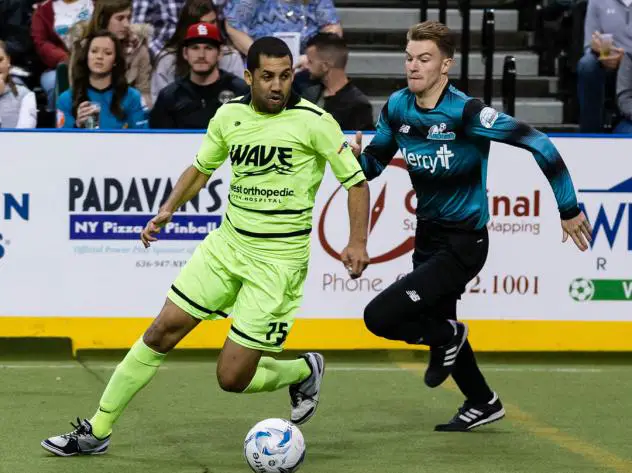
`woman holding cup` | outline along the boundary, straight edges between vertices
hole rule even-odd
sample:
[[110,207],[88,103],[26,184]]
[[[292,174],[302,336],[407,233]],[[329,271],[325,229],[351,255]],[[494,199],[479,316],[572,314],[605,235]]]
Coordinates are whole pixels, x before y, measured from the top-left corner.
[[58,99],[58,128],[97,128],[106,129],[147,128],[147,122],[143,108],[140,92],[127,84],[125,57],[120,43],[114,34],[104,30],[89,35],[74,67],[73,74],[72,88],[65,91]]

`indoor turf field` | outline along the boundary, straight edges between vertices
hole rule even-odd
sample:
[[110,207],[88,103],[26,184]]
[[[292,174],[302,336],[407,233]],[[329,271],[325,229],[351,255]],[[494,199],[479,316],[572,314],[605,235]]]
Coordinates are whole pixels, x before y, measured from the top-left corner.
[[[362,353],[326,353],[328,365],[318,414],[302,428],[307,444],[307,455],[301,473],[459,473],[557,473],[632,472],[632,425],[628,418],[632,411],[632,358],[628,355],[481,355],[482,366],[493,388],[500,394],[508,414],[504,420],[469,433],[433,433],[433,425],[449,420],[462,400],[451,381],[433,391],[423,385],[424,353],[394,352]],[[242,442],[249,428],[263,418],[289,416],[289,399],[286,390],[271,394],[237,395],[221,392],[215,379],[215,355],[208,352],[174,352],[149,386],[134,399],[115,428],[110,450],[104,456],[61,458],[51,456],[38,445],[44,437],[72,430],[68,422],[79,416],[90,418],[107,379],[123,353],[80,352],[77,360],[55,352],[40,354],[26,350],[23,354],[5,353],[0,356],[2,428],[0,445],[0,472],[51,473],[153,472],[158,473],[233,473],[250,471],[242,458]]]

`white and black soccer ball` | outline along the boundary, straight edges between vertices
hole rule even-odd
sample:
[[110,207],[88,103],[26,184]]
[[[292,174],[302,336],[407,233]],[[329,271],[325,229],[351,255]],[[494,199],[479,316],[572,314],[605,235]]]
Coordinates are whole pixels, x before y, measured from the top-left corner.
[[270,418],[257,423],[248,433],[244,442],[244,456],[251,469],[257,473],[292,473],[298,470],[304,459],[306,450],[303,435],[297,426],[286,420],[282,419]]
[[575,301],[582,302],[590,300],[594,295],[595,290],[593,282],[590,280],[582,278],[577,278],[572,281],[569,288],[569,294]]

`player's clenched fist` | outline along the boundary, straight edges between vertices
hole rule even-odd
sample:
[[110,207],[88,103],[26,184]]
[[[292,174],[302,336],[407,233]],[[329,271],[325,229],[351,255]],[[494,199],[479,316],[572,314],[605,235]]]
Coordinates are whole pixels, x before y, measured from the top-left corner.
[[153,236],[160,232],[161,228],[171,221],[172,213],[167,211],[160,211],[156,216],[149,221],[144,229],[141,233],[141,240],[145,248],[148,248],[152,242],[157,241],[157,237]]
[[361,276],[364,270],[368,265],[370,260],[365,245],[354,245],[350,244],[345,248],[341,254],[341,259],[351,278],[355,279]]
[[359,158],[360,155],[362,150],[362,132],[358,131],[357,130],[355,137],[349,143],[350,146],[353,153],[356,158]]

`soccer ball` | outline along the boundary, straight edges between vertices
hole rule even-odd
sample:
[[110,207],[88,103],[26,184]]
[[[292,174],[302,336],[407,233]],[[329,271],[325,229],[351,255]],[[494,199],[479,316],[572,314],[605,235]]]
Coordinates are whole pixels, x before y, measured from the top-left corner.
[[593,282],[590,280],[581,278],[577,278],[571,282],[569,289],[569,294],[575,301],[582,302],[590,300],[593,297],[595,290]]
[[248,433],[244,442],[244,456],[251,469],[257,473],[291,473],[297,471],[304,459],[305,453],[305,444],[303,436],[298,427],[286,420],[273,418],[264,420],[256,424]]

